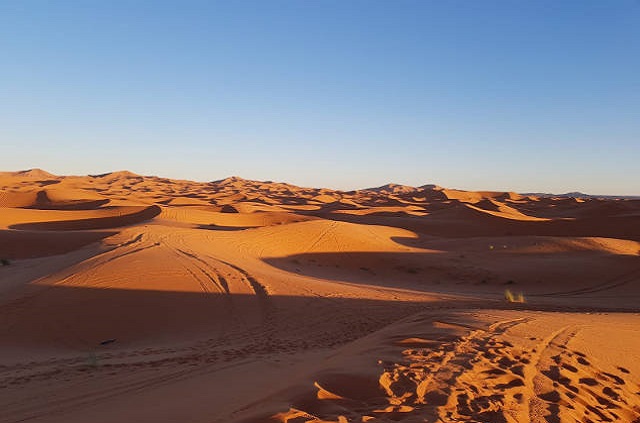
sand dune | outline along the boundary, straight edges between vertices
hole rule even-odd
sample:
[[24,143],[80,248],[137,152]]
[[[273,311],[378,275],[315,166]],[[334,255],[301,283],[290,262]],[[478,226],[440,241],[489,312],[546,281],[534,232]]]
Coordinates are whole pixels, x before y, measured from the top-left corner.
[[36,169],[0,174],[0,422],[340,422],[633,422],[640,421],[640,308],[640,202],[631,200],[525,196],[508,192],[469,192],[428,185],[413,187],[393,184],[349,192],[233,177],[211,182],[174,180],[122,171],[90,176],[60,176]]

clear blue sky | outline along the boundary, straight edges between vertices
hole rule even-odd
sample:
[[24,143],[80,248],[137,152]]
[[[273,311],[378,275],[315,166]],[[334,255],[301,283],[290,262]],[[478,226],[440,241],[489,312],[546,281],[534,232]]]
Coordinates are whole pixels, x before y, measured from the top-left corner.
[[0,1],[0,170],[40,167],[58,174],[84,174],[126,169],[139,173],[198,180],[216,180],[230,175],[344,189],[359,188],[393,182],[415,185],[434,183],[454,188],[560,192],[579,190],[593,193],[640,194],[640,1],[390,1],[49,1]]

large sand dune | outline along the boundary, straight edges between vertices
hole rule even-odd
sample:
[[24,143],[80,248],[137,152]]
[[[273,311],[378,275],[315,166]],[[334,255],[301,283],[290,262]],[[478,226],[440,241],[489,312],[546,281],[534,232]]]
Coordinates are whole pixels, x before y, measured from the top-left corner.
[[411,187],[394,184],[347,192],[230,178],[206,183],[142,176],[125,171],[89,176],[59,176],[38,169],[0,173],[0,391],[0,422],[390,422],[640,422],[640,202],[633,200],[525,196],[508,192],[467,192],[430,185]]

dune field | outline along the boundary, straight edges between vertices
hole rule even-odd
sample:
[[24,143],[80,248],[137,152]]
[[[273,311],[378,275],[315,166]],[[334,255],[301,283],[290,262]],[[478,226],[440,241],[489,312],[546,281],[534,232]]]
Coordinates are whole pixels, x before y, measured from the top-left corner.
[[640,200],[523,195],[511,192],[469,192],[428,185],[413,187],[393,185],[347,192],[233,178],[207,183],[138,175],[124,171],[92,176],[57,176],[37,169],[0,175],[0,422],[135,423],[470,422],[497,423],[640,422]]

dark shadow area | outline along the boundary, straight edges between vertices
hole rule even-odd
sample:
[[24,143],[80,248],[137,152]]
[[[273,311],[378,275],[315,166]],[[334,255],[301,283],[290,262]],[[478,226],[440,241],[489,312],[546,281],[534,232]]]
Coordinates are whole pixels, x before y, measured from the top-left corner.
[[149,220],[157,216],[161,213],[161,207],[154,205],[145,208],[140,211],[128,214],[116,216],[109,216],[83,219],[45,222],[16,224],[10,226],[11,229],[28,230],[42,230],[49,231],[72,230],[106,229],[127,226]]
[[68,231],[61,232],[51,231],[44,232],[40,231],[32,231],[0,230],[0,257],[15,259],[20,259],[40,257],[67,253],[110,236],[118,233],[114,231],[77,231],[72,232]]
[[640,215],[581,218],[572,220],[526,221],[512,220],[474,211],[472,216],[460,216],[444,210],[425,216],[408,216],[404,213],[384,216],[374,214],[366,216],[358,216],[339,213],[323,213],[304,211],[298,213],[311,215],[331,220],[362,224],[390,226],[404,229],[423,234],[444,237],[517,236],[533,235],[540,236],[604,237],[624,239],[640,241]]
[[208,224],[210,225],[201,225],[197,226],[197,229],[213,230],[224,231],[240,231],[255,228],[260,226],[227,226],[212,224]]
[[[201,209],[211,208],[213,212],[213,208],[215,207],[207,205],[210,203],[204,199],[199,199],[194,197],[190,197],[187,201],[200,200],[203,202],[202,203],[198,202],[186,202],[182,204],[176,204],[176,199],[185,199],[185,196],[181,196],[174,198],[166,198],[168,194],[162,195],[157,195],[150,198],[154,199],[156,204],[160,204],[167,207],[192,208],[203,208]],[[214,211],[219,211],[219,207],[218,209]]]
[[228,213],[235,214],[239,213],[239,210],[234,206],[230,204],[226,204],[222,206],[220,212],[223,213]]
[[38,184],[41,186],[46,186],[58,184],[63,181],[59,180],[40,180],[33,183]]
[[244,354],[297,351],[338,346],[354,340],[419,311],[482,309],[521,309],[574,311],[595,310],[562,307],[509,304],[502,301],[457,299],[416,302],[317,297],[236,295],[187,292],[84,288],[57,285],[49,286],[30,285],[20,299],[3,305],[0,311],[0,347],[47,347],[91,351],[108,339],[118,346],[156,346],[177,341],[210,340],[212,348],[225,346],[226,342],[234,341],[244,345]]
[[523,203],[509,203],[508,205],[516,209],[525,214],[545,218],[568,218],[603,217],[640,214],[640,200],[627,199],[625,200],[607,200],[593,199],[582,202],[578,202],[573,199],[557,199],[555,200],[543,199],[538,201],[530,201]]
[[[367,216],[382,217],[399,218],[416,216],[417,218],[422,216],[417,216],[413,212],[415,211],[408,211],[410,210],[404,211],[375,211],[375,210],[360,215],[356,215],[348,213],[334,213],[337,214],[343,214],[361,217],[362,218],[366,218]],[[422,211],[417,211],[420,212]]]
[[[475,254],[490,253],[498,258],[507,255],[511,258],[529,257],[533,256],[564,257],[577,254],[592,254],[596,257],[617,256],[623,254],[607,250],[607,244],[588,237],[529,235],[516,236],[512,235],[504,235],[469,237],[446,237],[434,236],[423,233],[416,233],[415,236],[404,237],[398,236],[389,237],[391,240],[403,246],[428,250],[435,253],[449,253],[464,258],[468,254]],[[640,248],[636,254],[631,255],[640,256]]]
[[[278,203],[279,203],[283,205],[308,205],[308,199],[294,196],[288,197],[284,197],[276,196]],[[274,197],[269,196],[269,197],[274,198]]]
[[24,207],[29,209],[50,210],[94,210],[102,207],[111,201],[108,199],[103,199],[99,200],[77,200],[60,202],[42,203],[36,203],[35,205],[28,207]]
[[461,254],[455,251],[419,253],[385,252],[357,252],[309,253],[262,259],[267,263],[284,271],[323,279],[360,284],[415,290],[425,292],[458,295],[483,295],[492,298],[501,298],[507,288],[516,292],[524,292],[525,298],[546,297],[549,303],[576,305],[598,305],[598,295],[616,295],[620,298],[614,302],[613,307],[635,308],[640,292],[636,285],[640,280],[640,269],[637,256],[619,255],[592,251],[563,254],[546,254],[510,253],[495,251],[483,256]]
[[[205,193],[201,194],[195,193],[186,193],[180,196],[194,199],[201,199],[205,200],[208,199],[208,195]],[[179,198],[181,197],[177,197],[175,198]]]
[[119,345],[147,343],[154,345],[180,339],[215,339],[221,336],[239,337],[255,349],[291,351],[301,349],[329,347],[348,342],[419,310],[437,305],[434,303],[410,303],[406,302],[312,297],[238,295],[186,292],[83,288],[58,286],[29,286],[27,292],[17,301],[3,305],[0,311],[0,346],[59,347],[78,349],[91,349],[108,339]]

